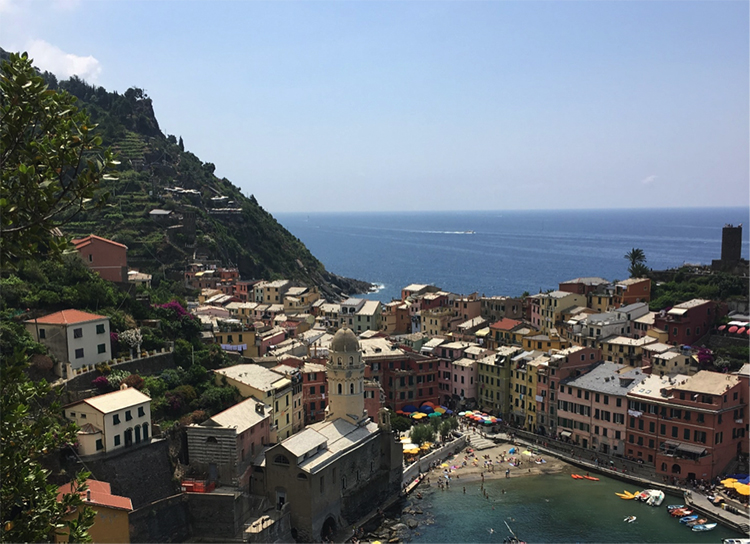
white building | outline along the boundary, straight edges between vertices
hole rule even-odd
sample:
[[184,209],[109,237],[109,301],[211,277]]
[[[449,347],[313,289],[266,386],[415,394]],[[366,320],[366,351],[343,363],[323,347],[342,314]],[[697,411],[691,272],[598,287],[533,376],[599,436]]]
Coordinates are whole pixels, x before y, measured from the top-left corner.
[[80,455],[90,455],[103,452],[108,452],[142,442],[150,439],[151,416],[150,409],[150,397],[133,388],[127,388],[73,403],[64,407],[64,416],[77,423],[81,429],[78,433],[79,451]]
[[62,364],[56,367],[57,374],[64,377],[70,376],[80,369],[86,367],[92,367],[98,363],[112,360],[110,341],[110,326],[108,317],[89,313],[73,309],[58,312],[32,320],[25,321],[26,328],[35,340],[45,345],[53,356]]

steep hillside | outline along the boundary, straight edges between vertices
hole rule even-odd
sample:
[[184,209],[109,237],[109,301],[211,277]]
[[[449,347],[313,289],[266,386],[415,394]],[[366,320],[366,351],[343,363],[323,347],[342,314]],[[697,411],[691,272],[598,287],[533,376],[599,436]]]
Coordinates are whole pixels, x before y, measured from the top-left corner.
[[68,235],[83,236],[94,233],[128,245],[129,264],[149,272],[162,272],[173,278],[180,277],[187,263],[196,258],[238,267],[243,278],[288,278],[317,285],[329,296],[365,292],[371,284],[330,274],[299,240],[280,225],[251,195],[247,197],[228,180],[214,175],[215,165],[203,161],[185,149],[182,140],[162,132],[155,116],[151,99],[141,89],[133,88],[121,94],[90,85],[77,78],[58,82],[52,74],[44,73],[50,87],[62,89],[77,97],[79,107],[86,110],[97,124],[105,145],[116,151],[121,164],[118,181],[105,181],[101,191],[110,193],[105,207],[77,215],[66,229]]

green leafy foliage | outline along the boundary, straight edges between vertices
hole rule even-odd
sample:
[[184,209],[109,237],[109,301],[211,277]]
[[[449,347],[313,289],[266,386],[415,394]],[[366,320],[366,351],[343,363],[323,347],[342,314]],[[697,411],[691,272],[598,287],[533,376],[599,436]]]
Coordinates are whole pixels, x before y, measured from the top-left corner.
[[689,269],[680,269],[671,281],[652,283],[652,299],[649,306],[651,310],[656,311],[674,306],[675,304],[696,298],[724,301],[736,297],[747,296],[747,281],[740,277],[720,272],[714,272],[710,274],[698,275],[690,273]]
[[52,231],[68,223],[78,212],[94,205],[102,205],[106,200],[106,193],[97,193],[101,180],[113,172],[116,164],[110,151],[101,149],[101,137],[93,133],[96,126],[85,113],[78,110],[75,97],[65,92],[50,90],[44,80],[34,69],[26,53],[22,55],[11,54],[9,61],[2,63],[0,82],[0,167],[2,174],[0,190],[0,265],[11,268],[43,253],[58,255],[67,247],[67,239],[53,235]]
[[629,262],[629,266],[628,270],[631,278],[645,277],[648,273],[648,269],[645,264],[647,260],[644,251],[639,248],[633,248],[625,254],[624,258]]
[[399,415],[391,414],[391,426],[394,431],[400,432],[404,432],[410,429],[412,422],[409,418],[405,417]]
[[[25,355],[17,351],[9,357],[3,357],[3,365],[0,377],[1,390],[0,401],[1,424],[0,433],[0,469],[2,473],[2,486],[0,493],[1,540],[5,542],[30,542],[49,541],[54,533],[66,529],[75,541],[90,541],[87,531],[93,523],[95,513],[85,505],[78,493],[65,494],[61,502],[57,500],[58,487],[47,482],[48,471],[42,467],[40,458],[76,441],[76,427],[62,418],[62,411],[58,402],[48,402],[53,393],[46,381],[33,382],[24,374],[28,363]],[[88,473],[80,473],[76,480],[77,491],[86,491],[85,483]],[[68,509],[78,508],[79,514],[71,523],[63,519]]]
[[418,424],[412,427],[410,436],[413,443],[420,445],[426,442],[434,442],[436,434],[435,429],[431,424]]

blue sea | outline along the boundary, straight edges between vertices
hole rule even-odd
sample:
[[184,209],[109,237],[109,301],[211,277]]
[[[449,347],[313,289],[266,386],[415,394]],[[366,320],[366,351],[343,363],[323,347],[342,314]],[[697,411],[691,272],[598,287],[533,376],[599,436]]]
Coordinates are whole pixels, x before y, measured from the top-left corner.
[[626,278],[628,264],[623,255],[632,248],[644,249],[648,266],[654,269],[678,267],[686,263],[707,264],[720,257],[722,229],[725,224],[744,224],[742,257],[747,259],[750,252],[749,207],[729,208],[501,211],[489,212],[415,212],[275,214],[276,219],[302,241],[329,271],[344,276],[365,280],[380,286],[379,291],[366,297],[386,302],[399,297],[401,288],[411,283],[427,283],[455,293],[517,296],[526,291],[533,293],[557,287],[560,281],[585,276],[597,276],[612,280]]

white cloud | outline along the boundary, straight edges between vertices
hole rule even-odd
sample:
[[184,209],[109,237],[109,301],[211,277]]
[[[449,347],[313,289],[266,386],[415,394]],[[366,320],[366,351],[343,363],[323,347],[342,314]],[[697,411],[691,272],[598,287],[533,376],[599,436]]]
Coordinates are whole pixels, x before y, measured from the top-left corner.
[[27,45],[27,50],[35,65],[42,70],[51,72],[61,79],[66,79],[74,75],[90,82],[96,81],[102,69],[99,61],[92,56],[80,56],[64,52],[59,48],[42,40],[31,40]]
[[655,175],[650,175],[642,180],[641,183],[647,185],[653,183],[654,183],[657,178],[657,176]]

